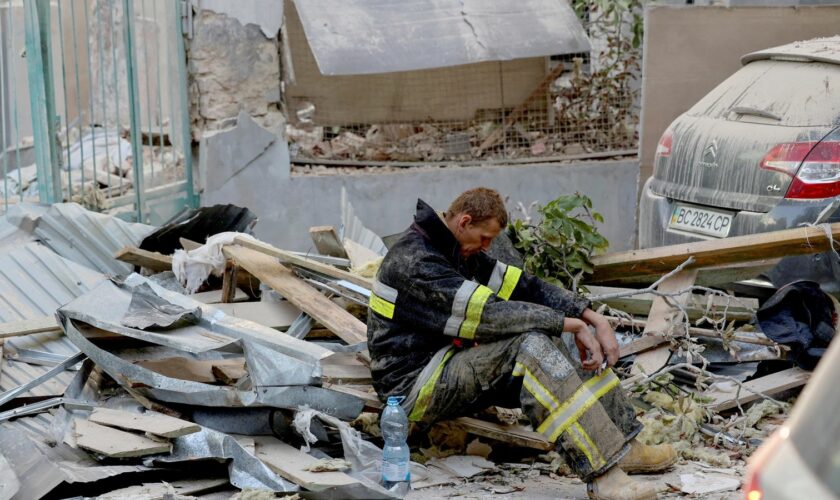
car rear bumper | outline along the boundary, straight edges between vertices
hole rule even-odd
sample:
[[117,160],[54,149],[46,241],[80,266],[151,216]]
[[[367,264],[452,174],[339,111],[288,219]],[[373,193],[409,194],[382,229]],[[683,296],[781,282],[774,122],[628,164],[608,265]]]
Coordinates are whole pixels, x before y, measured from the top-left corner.
[[[741,211],[729,211],[733,214],[732,225],[729,236],[745,235],[786,229],[813,223],[825,208],[830,205],[833,199],[827,199],[812,202],[783,200],[771,211],[764,213]],[[667,229],[676,201],[653,193],[650,189],[650,178],[644,186],[640,202],[639,221],[639,248],[648,248],[716,238]],[[818,281],[826,292],[840,293],[840,260],[830,252],[785,258],[766,276],[777,286],[803,279]],[[826,222],[840,222],[840,211],[835,211]]]

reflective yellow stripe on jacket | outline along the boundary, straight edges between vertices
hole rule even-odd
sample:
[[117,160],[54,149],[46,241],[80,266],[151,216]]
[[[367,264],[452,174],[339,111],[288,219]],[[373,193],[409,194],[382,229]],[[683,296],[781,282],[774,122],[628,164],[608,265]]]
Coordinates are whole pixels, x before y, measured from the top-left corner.
[[499,262],[497,262],[488,282],[488,286],[497,296],[503,300],[509,300],[519,281],[522,274],[522,270],[516,267]]
[[451,315],[448,319],[444,328],[444,333],[450,336],[463,338],[472,340],[480,323],[481,315],[488,299],[493,293],[491,289],[473,281],[465,280],[456,292],[453,302]]
[[398,294],[397,290],[375,279],[373,289],[370,295],[369,302],[369,308],[381,316],[389,319],[393,319]]

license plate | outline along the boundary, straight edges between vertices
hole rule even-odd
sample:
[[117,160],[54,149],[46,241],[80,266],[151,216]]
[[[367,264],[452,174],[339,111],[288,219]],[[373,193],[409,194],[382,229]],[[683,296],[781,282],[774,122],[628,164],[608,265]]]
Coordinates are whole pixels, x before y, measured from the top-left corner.
[[731,228],[733,215],[730,213],[679,203],[674,206],[668,228],[672,229],[706,235],[721,238],[727,237]]

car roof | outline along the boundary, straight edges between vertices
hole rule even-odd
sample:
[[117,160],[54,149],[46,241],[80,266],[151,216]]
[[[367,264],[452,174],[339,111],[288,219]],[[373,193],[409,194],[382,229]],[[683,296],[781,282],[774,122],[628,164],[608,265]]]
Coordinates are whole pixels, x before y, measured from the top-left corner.
[[796,42],[776,47],[761,50],[742,56],[741,63],[745,65],[753,61],[777,58],[792,58],[818,62],[822,62],[836,64],[840,65],[840,36],[834,36],[825,38],[817,38],[809,40]]

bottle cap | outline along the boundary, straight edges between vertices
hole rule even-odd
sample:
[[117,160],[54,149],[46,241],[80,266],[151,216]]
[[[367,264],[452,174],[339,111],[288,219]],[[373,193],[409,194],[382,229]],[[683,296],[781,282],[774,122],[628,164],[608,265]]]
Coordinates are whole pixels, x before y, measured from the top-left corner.
[[396,406],[400,405],[405,398],[404,396],[389,396],[387,400],[387,405],[390,406]]

